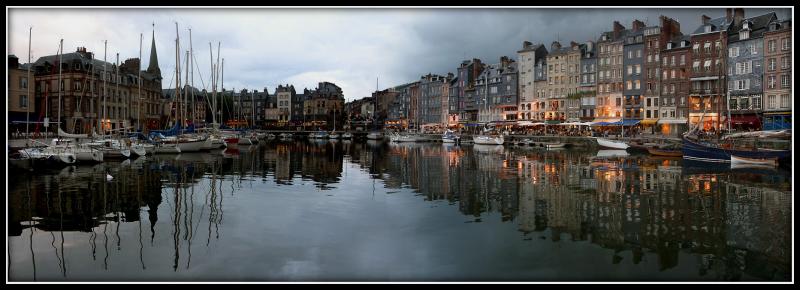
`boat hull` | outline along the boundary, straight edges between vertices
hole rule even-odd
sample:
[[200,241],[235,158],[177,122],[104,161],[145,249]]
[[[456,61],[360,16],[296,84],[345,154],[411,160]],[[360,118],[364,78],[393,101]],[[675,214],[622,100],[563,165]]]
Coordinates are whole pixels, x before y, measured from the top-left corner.
[[476,136],[478,137],[473,138],[474,144],[479,145],[503,145],[505,140],[501,137]]
[[596,138],[598,145],[599,146],[603,148],[614,149],[624,150],[628,148],[630,146],[629,145],[623,142],[610,140],[602,138]]
[[720,148],[702,142],[690,140],[685,137],[683,139],[683,147],[682,151],[684,159],[706,162],[723,163],[730,163],[732,155],[745,158],[754,159],[774,159],[778,160],[783,159],[790,158],[791,154],[790,150],[739,150]]
[[650,148],[647,148],[648,153],[655,156],[676,157],[681,157],[684,155],[683,154],[682,150],[663,150],[663,149],[648,147]]
[[177,143],[177,147],[179,148],[181,153],[192,152],[199,152],[205,142],[204,140],[196,140],[198,141],[193,141],[181,142]]

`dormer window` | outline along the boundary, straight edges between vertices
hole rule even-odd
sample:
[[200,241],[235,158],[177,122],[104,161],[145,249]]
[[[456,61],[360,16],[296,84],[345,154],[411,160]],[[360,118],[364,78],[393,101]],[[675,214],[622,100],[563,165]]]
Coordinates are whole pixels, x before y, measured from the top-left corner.
[[739,38],[740,40],[744,40],[749,38],[749,30],[742,30],[741,32],[740,30]]
[[743,24],[743,29],[749,29],[750,24],[749,21],[745,21]]
[[671,42],[667,43],[667,49],[672,49],[673,46]]
[[704,32],[707,33],[711,32],[712,28],[711,25],[706,25],[704,28]]

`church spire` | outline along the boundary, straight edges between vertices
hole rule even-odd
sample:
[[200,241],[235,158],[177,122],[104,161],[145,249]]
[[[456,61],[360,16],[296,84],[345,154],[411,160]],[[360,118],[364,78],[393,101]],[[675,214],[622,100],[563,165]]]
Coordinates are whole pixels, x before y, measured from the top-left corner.
[[[150,60],[149,65],[147,69],[147,72],[155,74],[161,77],[161,73],[158,64],[156,49],[154,35],[154,29],[153,27],[152,46],[151,44]],[[154,28],[154,24],[153,22],[153,26]]]

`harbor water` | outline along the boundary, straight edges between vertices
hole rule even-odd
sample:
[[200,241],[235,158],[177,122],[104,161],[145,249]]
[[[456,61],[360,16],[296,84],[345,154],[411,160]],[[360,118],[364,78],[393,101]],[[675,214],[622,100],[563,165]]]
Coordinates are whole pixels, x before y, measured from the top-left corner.
[[148,156],[135,159],[30,172],[19,170],[8,174],[9,281],[789,281],[791,277],[792,203],[790,171],[774,169],[737,169],[690,165],[679,158],[659,158],[616,151],[581,149],[550,150],[520,146],[466,145],[364,141],[313,140],[262,144],[208,152]]

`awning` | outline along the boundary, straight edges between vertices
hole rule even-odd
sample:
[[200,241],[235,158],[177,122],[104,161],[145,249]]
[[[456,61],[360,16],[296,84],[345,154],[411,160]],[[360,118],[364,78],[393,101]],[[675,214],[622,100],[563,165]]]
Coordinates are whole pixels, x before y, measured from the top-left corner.
[[686,124],[688,123],[687,119],[683,118],[679,119],[659,119],[657,123],[660,124]]
[[731,124],[736,125],[753,125],[753,126],[762,124],[761,123],[761,122],[757,116],[755,115],[734,115],[731,119]]
[[652,125],[657,124],[657,123],[659,119],[644,119],[646,120],[642,120],[641,123],[643,125]]
[[546,120],[546,122],[544,123],[549,124],[559,124],[562,122],[558,120]]
[[611,123],[608,125],[617,126],[634,126],[640,123],[640,120],[634,119],[624,119],[626,120],[622,121]]

